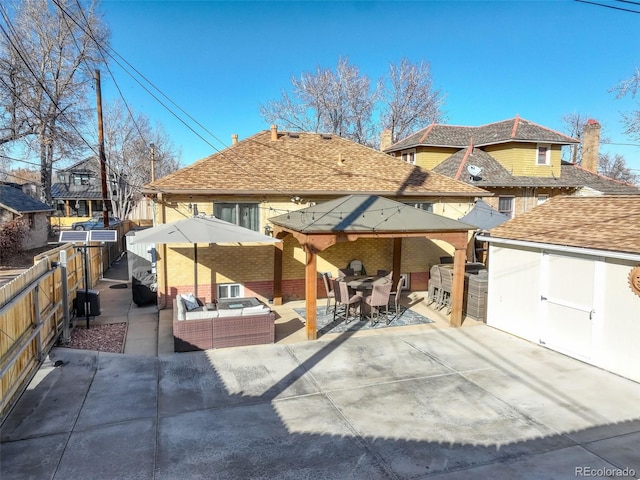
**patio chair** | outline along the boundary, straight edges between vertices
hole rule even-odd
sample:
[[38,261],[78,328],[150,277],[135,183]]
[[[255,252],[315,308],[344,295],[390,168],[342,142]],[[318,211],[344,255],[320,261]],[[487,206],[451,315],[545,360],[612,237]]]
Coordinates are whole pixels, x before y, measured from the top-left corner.
[[451,299],[453,279],[453,270],[446,268],[440,268],[441,278],[440,296],[439,307],[441,309],[446,307],[448,308],[447,315],[451,312]]
[[339,276],[338,274],[339,277],[349,276],[353,276],[354,274],[354,270],[349,268],[338,269]]
[[374,284],[371,295],[367,296],[364,300],[364,303],[370,306],[370,313],[369,315],[372,326],[379,322],[380,312],[384,307],[385,319],[388,325],[388,307],[392,285],[390,282],[383,284]]
[[427,306],[435,302],[437,307],[439,305],[441,290],[441,278],[440,267],[437,265],[433,265],[430,270],[430,277],[428,283],[428,291]]
[[339,317],[345,319],[345,323],[349,323],[350,315],[352,311],[354,312],[353,317],[358,317],[358,310],[361,306],[362,296],[358,294],[350,288],[348,287],[347,283],[332,278],[333,289],[335,296],[334,321]]
[[390,272],[386,270],[382,270],[378,269],[376,275],[378,277],[386,277]]
[[[327,299],[327,303],[326,307],[325,314],[329,313],[331,303],[331,299],[335,299],[335,293],[330,282],[330,278],[331,274],[327,272],[321,273],[321,274],[326,292]],[[335,301],[334,303],[334,311],[335,309]]]
[[[389,308],[393,303],[393,311],[395,312],[395,316],[392,318],[397,318],[401,313],[401,305],[400,301],[403,282],[402,276],[398,281],[397,286],[395,291],[390,293],[389,304]],[[390,324],[392,319],[389,317],[387,317],[387,325]]]
[[352,269],[356,275],[365,275],[366,273],[363,266],[362,262],[359,260],[352,260],[349,264],[348,268]]

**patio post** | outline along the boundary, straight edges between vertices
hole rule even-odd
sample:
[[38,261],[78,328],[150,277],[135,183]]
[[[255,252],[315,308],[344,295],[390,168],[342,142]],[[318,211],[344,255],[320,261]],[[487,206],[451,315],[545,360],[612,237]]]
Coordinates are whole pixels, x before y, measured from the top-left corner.
[[275,244],[274,245],[274,260],[273,299],[273,305],[282,305],[282,282],[283,260],[283,248],[284,242],[280,242]]
[[402,246],[402,237],[394,237],[393,240],[393,253],[392,268],[393,272],[392,283],[392,289],[395,289],[398,282],[400,278],[401,272]]
[[462,325],[463,304],[464,290],[464,279],[466,255],[466,248],[461,248],[460,246],[456,246],[454,256],[453,280],[451,302],[451,326],[458,327]]
[[310,250],[307,245],[305,248],[306,255],[305,274],[305,295],[306,317],[306,331],[308,340],[315,340],[317,337],[317,321],[316,317],[317,299],[317,256],[315,252]]

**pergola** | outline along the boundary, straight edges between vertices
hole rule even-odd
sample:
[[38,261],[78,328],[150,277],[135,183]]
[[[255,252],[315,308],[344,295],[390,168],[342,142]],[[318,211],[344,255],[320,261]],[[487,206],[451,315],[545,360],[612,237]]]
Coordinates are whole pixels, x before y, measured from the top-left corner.
[[[306,254],[305,275],[306,325],[307,339],[317,339],[316,311],[317,301],[317,254],[338,243],[365,238],[393,239],[393,285],[397,284],[400,274],[402,251],[402,238],[419,237],[445,241],[455,248],[450,322],[452,326],[460,326],[462,322],[464,279],[464,268],[469,229],[475,231],[476,227],[375,195],[349,195],[268,219],[274,226],[274,237],[281,239],[291,234],[297,240]],[[282,304],[282,243],[275,245],[274,270],[274,301],[276,305]]]

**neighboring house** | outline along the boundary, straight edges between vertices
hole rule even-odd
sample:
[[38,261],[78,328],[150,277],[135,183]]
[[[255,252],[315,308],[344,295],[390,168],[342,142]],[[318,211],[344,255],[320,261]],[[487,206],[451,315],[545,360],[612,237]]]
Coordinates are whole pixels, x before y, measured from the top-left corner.
[[489,242],[489,267],[487,312],[487,324],[639,382],[640,379],[640,280],[640,195],[605,196],[595,197],[562,196],[556,198],[491,230],[491,235],[483,238]]
[[48,216],[52,213],[53,209],[46,204],[25,193],[20,185],[7,183],[5,184],[0,184],[0,223],[8,222],[20,218],[24,218],[29,229],[28,233],[22,241],[22,249],[27,250],[40,247],[46,245],[48,240],[48,231],[49,227]]
[[[236,135],[230,147],[145,186],[144,192],[155,197],[158,223],[166,223],[186,216],[205,213],[267,234],[271,229],[269,218],[338,197],[358,193],[382,196],[455,219],[467,212],[476,199],[491,194],[481,189],[394,159],[387,155],[338,136],[328,134],[279,132],[274,125],[270,131],[263,131],[239,142]],[[273,299],[274,246],[238,247],[216,245],[207,249],[199,248],[198,292],[207,299],[229,296],[257,296],[267,300]],[[335,245],[319,254],[318,270],[336,273],[354,259],[361,259],[367,272],[391,268],[393,241],[385,239],[362,239]],[[182,246],[159,247],[159,298],[169,299],[193,289],[192,249]],[[422,238],[404,238],[402,272],[406,274],[410,287],[415,290],[426,290],[430,266],[451,251],[446,243]],[[285,239],[283,247],[282,295],[284,300],[304,298],[305,256],[296,240],[290,236]]]
[[[90,157],[57,172],[57,183],[52,184],[52,198],[55,203],[57,215],[68,217],[91,217],[94,212],[98,213],[103,211],[103,199],[100,166],[97,158]],[[107,201],[107,208],[111,212],[111,201]]]
[[591,119],[585,127],[582,166],[561,161],[562,147],[577,144],[578,140],[516,116],[512,119],[477,127],[443,125],[433,124],[392,145],[381,145],[382,150],[405,161],[492,192],[494,197],[486,200],[492,207],[511,216],[523,213],[557,195],[575,194],[586,195],[609,194],[640,194],[639,187],[614,180],[597,174],[600,125]]

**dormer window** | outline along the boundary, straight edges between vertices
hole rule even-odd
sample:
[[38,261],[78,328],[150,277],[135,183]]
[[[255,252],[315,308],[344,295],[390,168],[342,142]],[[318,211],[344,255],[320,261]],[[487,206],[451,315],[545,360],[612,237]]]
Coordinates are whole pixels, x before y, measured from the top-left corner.
[[549,144],[538,144],[537,151],[537,165],[550,165],[550,161],[551,149]]
[[415,165],[415,158],[416,152],[414,148],[413,150],[402,152],[402,160],[410,164]]
[[73,184],[76,185],[88,185],[90,184],[89,175],[80,174],[77,174],[73,175]]

